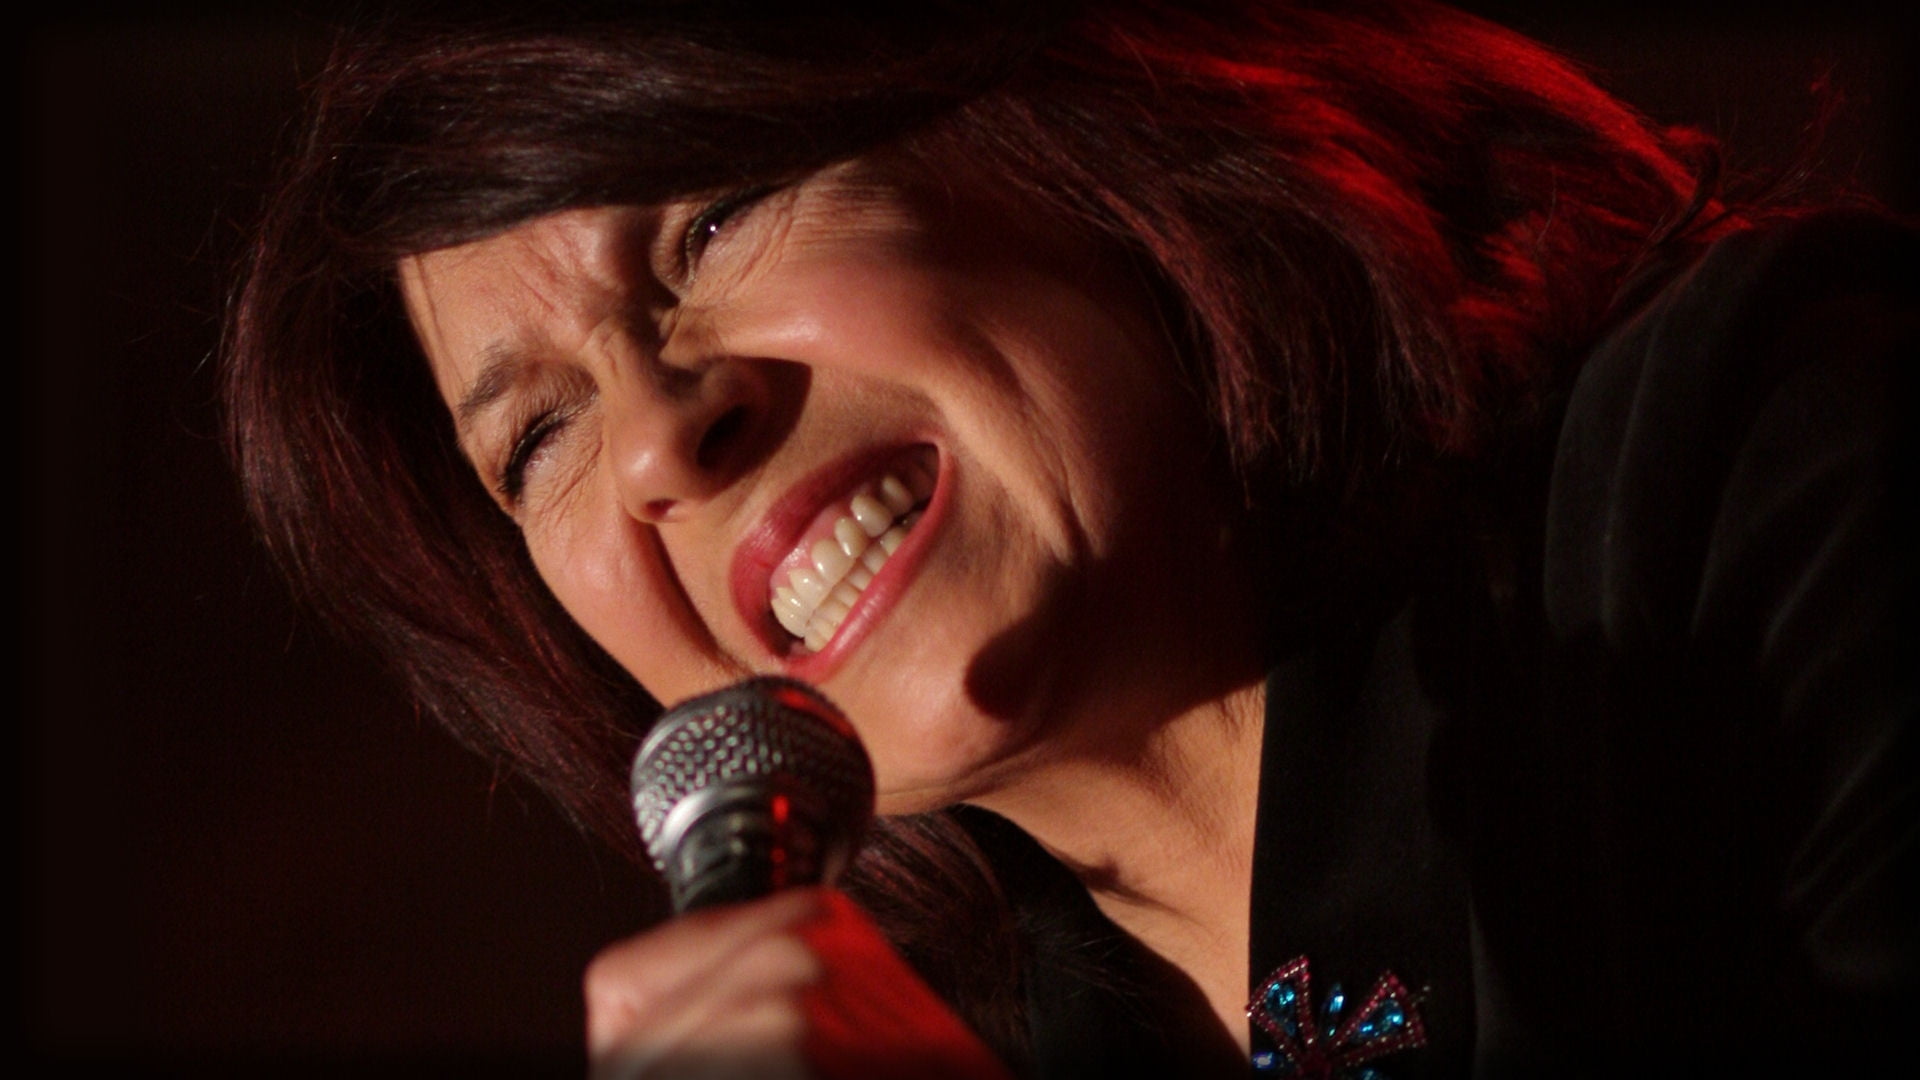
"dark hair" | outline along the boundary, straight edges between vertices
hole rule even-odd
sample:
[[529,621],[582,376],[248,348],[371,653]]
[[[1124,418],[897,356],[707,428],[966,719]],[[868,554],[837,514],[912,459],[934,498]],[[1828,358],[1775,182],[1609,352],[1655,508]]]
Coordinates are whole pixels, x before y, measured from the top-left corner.
[[[232,445],[257,522],[298,588],[323,613],[391,658],[419,699],[469,745],[522,769],[583,826],[634,853],[623,782],[626,758],[657,707],[560,609],[462,456],[396,297],[397,258],[487,235],[542,214],[585,205],[635,204],[797,175],[883,147],[930,165],[967,159],[1138,261],[1164,296],[1178,352],[1252,501],[1303,488],[1350,492],[1412,460],[1466,456],[1526,416],[1598,326],[1624,277],[1689,223],[1688,244],[1730,224],[1697,174],[1705,139],[1651,126],[1546,49],[1484,21],[1421,1],[1127,3],[947,5],[908,24],[837,7],[766,22],[707,6],[554,6],[540,16],[442,26],[387,22],[341,42],[315,87],[311,120],[259,228],[228,331],[226,388]],[[915,959],[1002,1050],[1018,1051],[1004,908],[966,838],[938,815],[885,828],[861,873],[882,885],[881,913]],[[941,904],[1001,930],[917,948],[911,929]],[[963,962],[954,951],[973,938],[993,955]]]

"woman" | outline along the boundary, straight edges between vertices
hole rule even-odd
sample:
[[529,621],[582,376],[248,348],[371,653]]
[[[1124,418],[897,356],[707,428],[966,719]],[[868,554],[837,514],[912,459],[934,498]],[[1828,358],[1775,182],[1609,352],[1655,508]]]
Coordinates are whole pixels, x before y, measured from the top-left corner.
[[946,1004],[941,1007],[838,894],[803,893],[685,919],[608,949],[588,977],[589,1045],[609,1070],[775,1061],[835,1073],[1167,1071],[1383,1069],[1395,1076],[1615,1067],[1651,1052],[1754,1063],[1838,1059],[1881,1043],[1912,996],[1910,674],[1895,355],[1912,343],[1911,236],[1860,216],[1766,214],[1720,201],[1702,139],[1654,129],[1537,45],[1427,3],[953,6],[911,25],[831,10],[769,23],[708,10],[576,12],[458,27],[388,27],[340,50],[319,85],[311,128],[264,223],[231,327],[229,397],[236,450],[265,533],[314,602],[388,648],[420,697],[475,747],[513,759],[587,826],[632,850],[621,777],[655,706],[766,670],[815,681],[847,711],[875,760],[884,823],[846,885]]

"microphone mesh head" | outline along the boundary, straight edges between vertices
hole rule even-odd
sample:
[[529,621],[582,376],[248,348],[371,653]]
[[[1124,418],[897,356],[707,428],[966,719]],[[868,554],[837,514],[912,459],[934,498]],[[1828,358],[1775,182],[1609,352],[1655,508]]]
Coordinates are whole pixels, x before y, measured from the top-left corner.
[[764,782],[797,790],[818,809],[822,825],[846,832],[841,839],[850,845],[871,818],[875,784],[870,761],[851,725],[818,691],[801,682],[777,677],[757,677],[683,703],[663,714],[636,754],[631,779],[634,812],[643,839],[656,868],[664,869],[675,837],[662,834],[672,809],[694,793],[720,785]]

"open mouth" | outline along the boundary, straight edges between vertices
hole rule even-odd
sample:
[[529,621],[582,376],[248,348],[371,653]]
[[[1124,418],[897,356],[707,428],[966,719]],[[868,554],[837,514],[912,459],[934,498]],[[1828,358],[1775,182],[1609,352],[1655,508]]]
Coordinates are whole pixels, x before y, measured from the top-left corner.
[[807,656],[824,650],[859,603],[866,589],[913,529],[932,496],[936,480],[936,451],[928,445],[887,460],[883,469],[858,485],[851,494],[822,510],[788,554],[775,565],[769,579],[767,603],[776,621],[789,638],[791,656]]

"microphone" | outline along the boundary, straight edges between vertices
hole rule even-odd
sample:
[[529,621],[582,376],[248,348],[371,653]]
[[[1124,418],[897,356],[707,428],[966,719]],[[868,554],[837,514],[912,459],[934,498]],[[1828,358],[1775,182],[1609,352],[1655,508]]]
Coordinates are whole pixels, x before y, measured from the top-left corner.
[[850,723],[820,692],[804,683],[780,677],[757,677],[687,701],[665,712],[636,753],[631,775],[632,808],[650,857],[668,883],[675,913],[755,898],[786,887],[830,883],[846,865],[873,813],[874,779],[871,764]]

